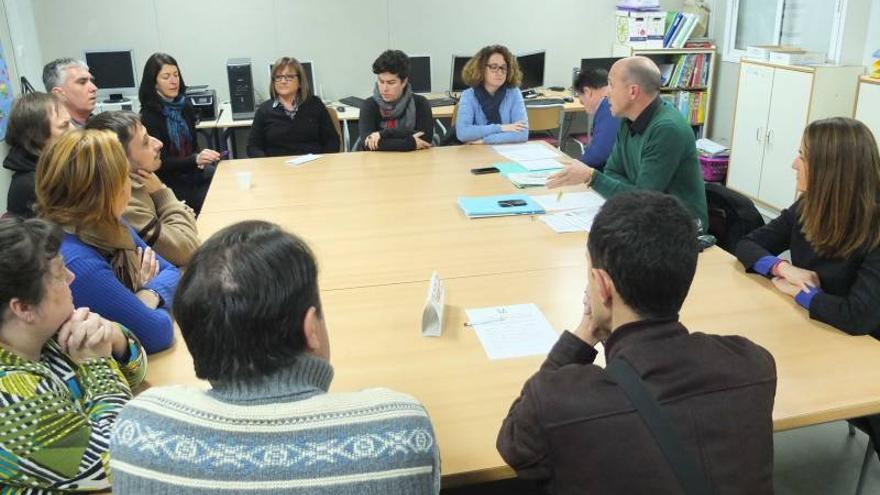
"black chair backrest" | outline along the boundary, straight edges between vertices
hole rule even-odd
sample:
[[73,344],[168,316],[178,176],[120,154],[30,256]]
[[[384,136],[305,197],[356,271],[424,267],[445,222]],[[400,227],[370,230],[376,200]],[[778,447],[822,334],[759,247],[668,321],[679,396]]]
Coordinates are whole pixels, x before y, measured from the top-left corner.
[[729,253],[733,253],[739,240],[749,233],[765,224],[763,218],[749,198],[720,184],[714,183],[705,183],[709,221],[709,233],[717,238],[719,246]]

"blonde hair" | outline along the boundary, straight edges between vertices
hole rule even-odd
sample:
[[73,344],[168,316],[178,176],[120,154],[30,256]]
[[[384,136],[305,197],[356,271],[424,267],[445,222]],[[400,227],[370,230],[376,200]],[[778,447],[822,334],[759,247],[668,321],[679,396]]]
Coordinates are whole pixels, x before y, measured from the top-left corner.
[[517,87],[521,84],[522,78],[522,74],[519,68],[517,60],[505,46],[501,45],[490,45],[483,48],[467,62],[462,70],[462,80],[469,86],[474,87],[482,85],[485,79],[485,72],[488,61],[491,56],[496,53],[502,55],[508,68],[507,74],[505,82],[508,86]]
[[275,82],[274,80],[275,76],[281,73],[283,69],[288,68],[297,73],[299,86],[297,92],[297,98],[300,102],[304,102],[310,95],[310,89],[308,79],[300,62],[296,59],[292,57],[282,57],[274,62],[270,77],[270,86],[269,93],[271,98],[275,100],[276,96],[274,86]]
[[804,235],[816,252],[823,256],[835,258],[846,258],[858,252],[876,249],[880,244],[880,153],[872,132],[863,123],[849,118],[835,117],[816,121],[808,125],[803,134],[802,145],[803,159],[806,165],[807,187],[802,196],[798,215]]
[[116,226],[120,221],[114,214],[114,206],[126,184],[129,170],[127,157],[116,135],[112,131],[79,129],[68,132],[51,145],[41,154],[37,167],[35,181],[38,210],[42,217],[64,226],[87,227]]

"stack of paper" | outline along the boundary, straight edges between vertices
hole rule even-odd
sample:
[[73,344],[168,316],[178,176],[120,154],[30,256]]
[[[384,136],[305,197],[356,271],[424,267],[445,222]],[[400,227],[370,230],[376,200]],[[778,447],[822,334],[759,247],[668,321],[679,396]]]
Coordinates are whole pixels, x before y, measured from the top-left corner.
[[548,214],[541,217],[541,221],[551,227],[557,233],[578,232],[585,232],[590,230],[594,218],[605,201],[603,197],[593,191],[586,192],[564,193],[560,199],[557,195],[544,195],[534,197],[535,201],[544,208]]
[[469,218],[476,218],[502,216],[517,215],[544,214],[544,209],[529,196],[521,194],[514,194],[512,195],[489,196],[475,197],[459,197],[457,201],[464,212]]
[[547,171],[525,172],[507,174],[506,176],[517,188],[536,187],[544,186],[549,176],[557,172],[553,170]]
[[466,310],[469,325],[474,329],[489,359],[494,360],[547,354],[555,343],[558,337],[555,331],[535,304],[521,304],[516,305],[471,309]]
[[322,157],[322,155],[310,154],[300,155],[286,161],[285,163],[296,166],[304,164],[311,161],[316,160]]
[[720,144],[706,138],[701,138],[696,141],[696,146],[699,153],[704,156],[716,157],[729,156],[730,152],[730,149]]
[[528,170],[532,171],[547,170],[554,170],[563,168],[563,164],[556,160],[561,155],[555,150],[551,149],[544,145],[539,143],[523,143],[519,144],[498,145],[492,147],[494,150],[506,158],[521,165]]

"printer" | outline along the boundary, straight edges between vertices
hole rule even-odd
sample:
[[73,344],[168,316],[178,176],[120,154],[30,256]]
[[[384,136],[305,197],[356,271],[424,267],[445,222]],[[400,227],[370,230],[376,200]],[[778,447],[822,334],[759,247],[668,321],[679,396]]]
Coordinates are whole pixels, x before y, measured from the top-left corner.
[[216,91],[205,86],[193,86],[187,88],[186,96],[196,111],[200,121],[210,121],[217,119],[217,104]]

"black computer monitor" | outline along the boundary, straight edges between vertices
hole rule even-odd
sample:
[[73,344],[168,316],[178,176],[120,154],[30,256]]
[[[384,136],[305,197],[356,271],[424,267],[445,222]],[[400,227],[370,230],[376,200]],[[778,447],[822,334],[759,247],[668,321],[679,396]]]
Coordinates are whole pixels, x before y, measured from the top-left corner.
[[99,96],[109,96],[111,100],[120,100],[124,93],[134,94],[137,90],[137,84],[135,76],[132,50],[100,51],[85,51],[85,60],[90,72],[95,79],[95,83],[99,90]]
[[[320,96],[315,85],[315,81],[314,70],[313,65],[311,61],[300,62],[300,63],[306,75],[309,85],[311,94]],[[270,84],[272,84],[271,77],[272,72],[274,68],[274,63],[269,63],[269,74]]]
[[455,92],[460,92],[470,88],[464,81],[462,77],[462,71],[465,65],[472,57],[468,56],[453,55],[452,61],[450,91]]
[[[594,58],[582,58],[580,64],[580,71],[583,71],[587,69],[598,68],[604,69],[610,73],[611,67],[619,60],[624,57],[598,57]],[[652,55],[647,57],[651,59],[661,68],[664,63],[663,56]],[[572,87],[574,84],[574,80],[573,78]],[[575,73],[574,77],[578,77]]]
[[409,83],[413,92],[420,93],[431,93],[431,60],[430,56],[424,55],[416,55],[414,56],[409,56],[410,62],[410,68]]
[[517,62],[522,73],[522,81],[520,89],[525,90],[544,86],[544,82],[545,60],[546,52],[543,50],[517,56]]

